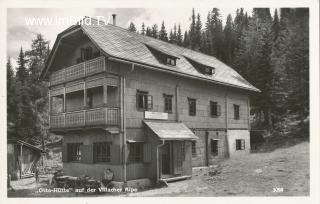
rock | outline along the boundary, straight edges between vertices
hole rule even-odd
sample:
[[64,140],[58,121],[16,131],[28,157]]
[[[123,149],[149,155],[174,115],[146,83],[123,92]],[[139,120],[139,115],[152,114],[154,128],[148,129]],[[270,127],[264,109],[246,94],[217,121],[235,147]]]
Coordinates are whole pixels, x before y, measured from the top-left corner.
[[262,173],[263,172],[262,169],[256,169],[254,172],[258,174]]

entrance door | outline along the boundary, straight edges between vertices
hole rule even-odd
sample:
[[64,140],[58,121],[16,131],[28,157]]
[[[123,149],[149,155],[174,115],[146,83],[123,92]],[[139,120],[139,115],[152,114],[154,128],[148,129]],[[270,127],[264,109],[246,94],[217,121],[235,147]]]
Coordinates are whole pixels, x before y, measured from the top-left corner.
[[165,175],[163,174],[167,175],[171,174],[170,167],[171,160],[170,151],[171,153],[170,148],[170,143],[166,142],[164,146],[161,149],[161,157],[162,163],[161,161],[162,167],[162,174]]
[[184,141],[174,141],[173,144],[173,171],[174,175],[178,175],[182,174],[183,170],[183,163],[185,156],[185,145]]

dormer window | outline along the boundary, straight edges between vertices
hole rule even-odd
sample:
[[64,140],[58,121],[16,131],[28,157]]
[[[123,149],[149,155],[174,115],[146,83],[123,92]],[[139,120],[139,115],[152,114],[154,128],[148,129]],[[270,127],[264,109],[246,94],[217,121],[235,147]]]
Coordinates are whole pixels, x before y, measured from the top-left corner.
[[198,60],[192,59],[188,57],[185,56],[185,57],[195,69],[201,73],[206,75],[210,75],[210,76],[214,74],[215,72],[215,68],[210,66],[203,63]]
[[176,61],[180,58],[173,53],[167,50],[162,49],[153,45],[145,44],[146,46],[157,60],[161,63],[163,64],[172,66],[176,66]]
[[169,65],[176,66],[176,59],[169,57],[167,57],[167,59],[166,63]]

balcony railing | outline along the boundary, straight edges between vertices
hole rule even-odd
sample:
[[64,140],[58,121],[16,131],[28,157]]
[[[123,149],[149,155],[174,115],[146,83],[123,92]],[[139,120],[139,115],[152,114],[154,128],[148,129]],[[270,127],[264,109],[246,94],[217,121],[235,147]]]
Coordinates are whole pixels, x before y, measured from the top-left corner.
[[95,109],[83,110],[77,111],[57,114],[55,115],[51,115],[50,120],[50,128],[52,129],[69,128],[81,127],[96,126],[104,126],[108,125],[113,126],[119,125],[120,121],[120,112],[119,108],[99,108]]
[[68,67],[54,72],[50,75],[50,85],[54,85],[62,83],[80,78],[97,73],[104,71],[105,67],[105,59],[104,57],[100,57],[85,62]]

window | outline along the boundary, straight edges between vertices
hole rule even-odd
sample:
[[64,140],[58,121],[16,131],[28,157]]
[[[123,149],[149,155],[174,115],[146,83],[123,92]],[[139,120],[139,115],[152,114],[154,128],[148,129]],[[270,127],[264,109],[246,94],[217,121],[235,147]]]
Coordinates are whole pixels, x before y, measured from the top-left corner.
[[137,109],[140,110],[148,110],[152,109],[153,105],[153,99],[151,95],[148,95],[148,92],[142,91],[137,91]]
[[235,120],[239,120],[240,116],[239,117],[240,107],[239,105],[234,104],[234,118]]
[[164,94],[164,112],[171,113],[172,113],[172,95],[170,95]]
[[191,116],[195,116],[196,114],[196,99],[188,98],[189,110],[189,115]]
[[218,140],[212,139],[211,140],[211,153],[215,156],[219,155],[218,154]]
[[196,155],[196,141],[192,141],[192,155]]
[[236,139],[236,150],[245,150],[245,140],[243,139]]
[[139,142],[135,142],[137,143],[131,143],[127,146],[129,146],[129,161],[132,162],[142,162],[143,160],[143,143]]
[[67,153],[68,161],[79,161],[81,160],[81,156],[80,145],[81,147],[82,143],[68,143],[67,146]]
[[203,71],[205,73],[203,74],[212,75],[214,73],[214,69],[210,67],[205,67]]
[[86,47],[88,48],[81,48],[81,60],[84,61],[92,59],[93,56],[92,49],[91,47]]
[[217,117],[221,115],[221,109],[220,104],[219,106],[217,102],[210,101],[210,111],[211,117]]
[[167,58],[166,64],[167,63],[169,65],[175,66],[176,64],[176,59],[168,57]]
[[110,162],[110,143],[104,142],[100,142],[102,143],[94,143],[93,149],[94,153],[94,161],[97,162]]

